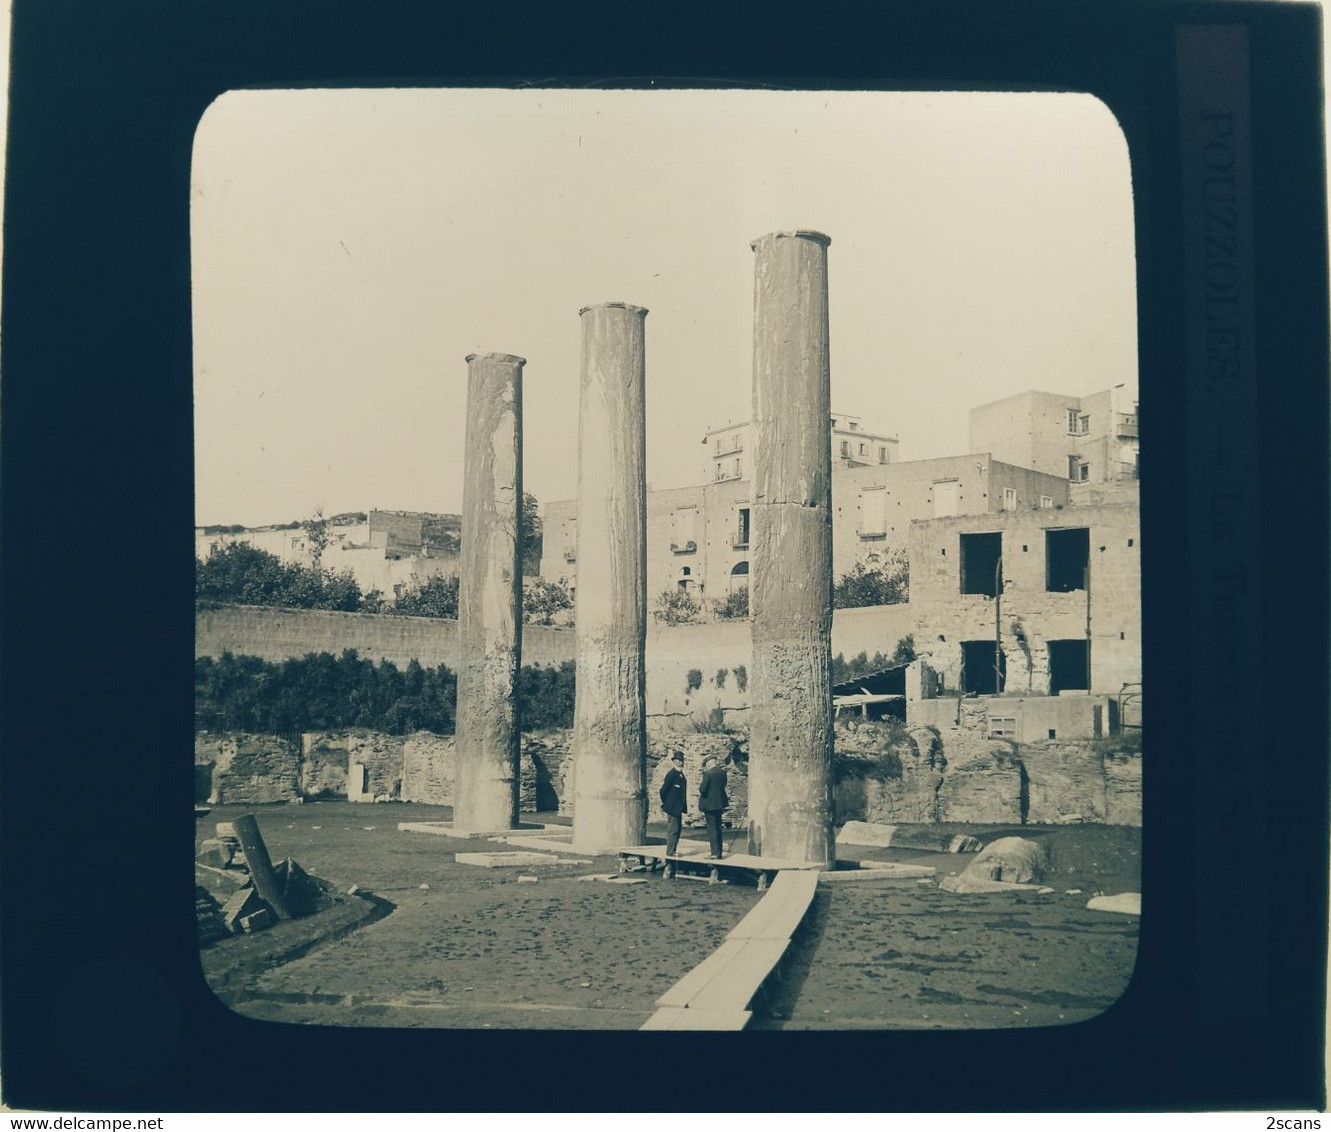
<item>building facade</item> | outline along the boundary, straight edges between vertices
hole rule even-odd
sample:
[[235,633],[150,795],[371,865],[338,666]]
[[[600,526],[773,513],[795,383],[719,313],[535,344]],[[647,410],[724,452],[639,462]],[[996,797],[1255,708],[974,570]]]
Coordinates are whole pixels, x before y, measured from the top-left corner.
[[1139,438],[1137,404],[1123,384],[1083,397],[1030,390],[973,408],[969,415],[970,450],[987,452],[1004,462],[1067,478],[1074,486],[1107,484],[1139,478]]
[[[898,437],[866,430],[861,418],[845,414],[834,413],[830,420],[833,468],[846,468],[895,463],[897,458]],[[708,429],[702,440],[705,450],[700,470],[702,481],[708,483],[746,480],[751,476],[752,432],[750,420]]]
[[[907,548],[911,523],[923,518],[1066,507],[1069,501],[1068,480],[997,462],[987,454],[833,468],[833,573],[839,578],[861,561],[870,567],[887,561],[889,553]],[[751,482],[746,478],[647,492],[647,584],[650,605],[664,590],[679,588],[707,607],[748,583]],[[576,586],[576,500],[547,503],[544,516],[545,532],[541,576]]]
[[1119,695],[1125,687],[1141,686],[1141,584],[1139,509],[1133,502],[1070,507],[1063,511],[1018,511],[922,520],[910,525],[911,607],[917,655],[938,675],[937,694],[1056,696],[1067,693]]

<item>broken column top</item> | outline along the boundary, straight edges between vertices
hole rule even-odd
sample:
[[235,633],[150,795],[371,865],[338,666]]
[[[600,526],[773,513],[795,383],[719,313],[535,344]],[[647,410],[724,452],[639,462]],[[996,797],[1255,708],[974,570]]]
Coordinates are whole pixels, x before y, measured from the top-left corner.
[[599,309],[622,309],[643,316],[649,313],[647,308],[623,302],[605,302],[585,306],[579,309],[579,317],[592,310]]
[[805,239],[820,243],[824,248],[830,245],[830,237],[823,233],[809,229],[794,229],[770,232],[752,240],[750,246],[753,251],[765,240],[772,240],[784,238],[799,239]]
[[513,354],[489,352],[490,353],[473,353],[466,355],[464,361],[469,364],[475,360],[489,361],[522,365],[526,365],[527,359]]

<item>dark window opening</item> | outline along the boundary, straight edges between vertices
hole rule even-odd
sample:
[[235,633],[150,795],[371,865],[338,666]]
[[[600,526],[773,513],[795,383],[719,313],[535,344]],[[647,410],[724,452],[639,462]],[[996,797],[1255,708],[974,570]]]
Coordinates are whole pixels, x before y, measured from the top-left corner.
[[748,561],[741,561],[734,566],[731,572],[732,576],[747,576],[749,573],[749,565]]
[[[983,641],[962,641],[963,659],[962,692],[991,695],[1001,692],[1005,682],[1006,671],[1005,658],[1001,650],[997,649],[993,640]],[[994,668],[997,659],[997,674]]]
[[961,567],[961,594],[979,594],[995,598],[1000,591],[1001,575],[1002,532],[995,533],[960,534]]
[[1085,589],[1089,560],[1089,528],[1071,528],[1046,531],[1046,589],[1050,592],[1068,592]]
[[750,508],[739,508],[738,511],[735,546],[748,546],[750,539]]
[[1064,690],[1089,689],[1087,643],[1084,639],[1053,640],[1047,641],[1050,675],[1050,694],[1055,695]]

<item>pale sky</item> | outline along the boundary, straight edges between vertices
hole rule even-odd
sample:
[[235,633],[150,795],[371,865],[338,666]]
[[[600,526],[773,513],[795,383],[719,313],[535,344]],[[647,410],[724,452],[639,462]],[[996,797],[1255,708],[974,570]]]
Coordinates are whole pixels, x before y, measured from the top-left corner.
[[833,409],[863,417],[865,428],[898,435],[904,461],[966,452],[968,408],[1031,388],[1080,395],[1138,380],[1131,180],[1126,144],[1113,116],[1097,99],[1075,94],[710,91],[312,90],[229,92],[211,106],[196,132],[192,202],[195,378],[196,522],[256,525],[369,508],[460,511],[467,353],[496,351],[524,356],[525,487],[544,502],[576,495],[580,306],[615,300],[646,306],[648,483],[655,488],[703,482],[703,431],[750,415],[754,237],[775,229],[815,228],[828,234]]

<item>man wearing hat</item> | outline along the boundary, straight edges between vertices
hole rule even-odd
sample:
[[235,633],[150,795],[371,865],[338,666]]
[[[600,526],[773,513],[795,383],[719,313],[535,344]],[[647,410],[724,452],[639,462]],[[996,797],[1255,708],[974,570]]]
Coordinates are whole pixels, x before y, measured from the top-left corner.
[[722,855],[722,816],[729,803],[726,792],[727,774],[716,755],[708,755],[703,762],[703,773],[700,785],[699,806],[705,818],[711,850],[710,859],[720,859]]
[[[671,752],[670,765],[660,789],[661,806],[668,817],[666,851],[667,858],[675,854],[682,830],[682,816],[687,808],[687,781],[683,773],[684,751],[677,749]],[[667,877],[674,876],[674,866],[667,860],[664,872]]]

